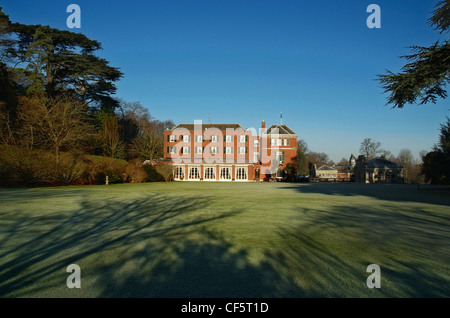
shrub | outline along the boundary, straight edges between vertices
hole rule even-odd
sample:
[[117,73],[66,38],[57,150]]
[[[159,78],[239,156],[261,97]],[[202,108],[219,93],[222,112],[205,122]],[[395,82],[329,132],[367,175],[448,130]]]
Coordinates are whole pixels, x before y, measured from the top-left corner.
[[106,176],[108,176],[108,183],[119,183],[127,181],[126,174],[127,162],[123,160],[106,157],[88,155],[83,158],[85,158],[85,162],[87,166],[86,170],[85,179],[87,176],[87,184],[105,184],[106,180]]
[[8,145],[9,146],[2,146],[0,153],[0,185],[5,186],[25,186],[48,185],[55,185],[60,182],[59,171],[55,165],[53,158],[45,151],[39,150],[30,150],[26,148],[22,148]]
[[157,171],[156,166],[155,166],[151,164],[145,164],[147,165],[143,165],[143,167],[146,173],[146,181],[149,182],[158,182],[165,181],[164,177]]
[[143,167],[142,161],[141,161],[137,159],[129,162],[128,163],[125,168],[125,177],[124,182],[139,183],[141,183],[146,182],[147,176],[147,174]]
[[167,181],[173,181],[173,169],[171,165],[162,162],[157,163],[155,167],[156,171],[165,179],[163,181],[169,182]]
[[32,150],[8,145],[0,147],[0,186],[31,186],[54,185],[62,185],[75,184],[79,185],[88,184],[104,184],[107,175],[110,183],[117,183],[125,181],[124,172],[127,163],[125,160],[116,159],[105,157],[73,153],[61,153],[60,162],[56,165],[52,154],[48,151],[36,149]]

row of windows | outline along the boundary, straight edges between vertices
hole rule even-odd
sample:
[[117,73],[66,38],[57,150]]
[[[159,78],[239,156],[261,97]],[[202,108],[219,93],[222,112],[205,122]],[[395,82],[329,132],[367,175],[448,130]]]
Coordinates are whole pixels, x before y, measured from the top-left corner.
[[330,174],[318,173],[317,175],[318,177],[329,178],[337,177],[337,175],[335,174]]
[[[183,154],[190,154],[191,152],[191,147],[187,146],[185,147],[180,147],[180,153]],[[209,153],[212,154],[219,154],[219,148],[220,147],[212,146],[207,148],[209,148]],[[194,147],[194,153],[197,154],[204,154],[205,152],[205,147]],[[172,154],[176,154],[177,152],[177,147],[175,146],[171,146],[167,147],[167,153]],[[223,149],[223,153],[226,154],[233,154],[234,152],[234,147],[224,147]],[[238,147],[238,154],[248,154],[248,147]]]
[[[191,140],[191,135],[167,135],[167,141],[170,142],[176,142],[179,136],[181,142],[190,142]],[[218,142],[220,136],[218,135],[211,135],[207,137],[210,142]],[[224,135],[223,141],[226,142],[233,142],[234,140],[234,135]],[[205,142],[205,135],[195,135],[195,139],[193,139],[197,142]],[[240,142],[248,142],[248,135],[239,135],[237,140]]]
[[271,139],[270,140],[270,145],[273,146],[289,146],[290,144],[290,140],[287,138],[277,139],[273,138]]
[[[290,139],[286,138],[270,138],[270,146],[290,146]],[[173,135],[167,135],[167,142],[176,142],[179,136],[181,142],[191,142],[191,135],[179,135],[181,136]],[[195,142],[205,142],[205,135],[195,135]],[[209,142],[219,142],[219,135],[209,135]],[[248,142],[248,135],[238,135],[238,142]],[[224,135],[224,142],[234,142],[234,136],[232,135]],[[258,145],[258,140],[254,140],[254,146],[257,147]]]
[[[285,159],[285,151],[276,151],[274,156],[276,160],[283,162]],[[205,154],[205,147],[194,147],[194,154]],[[168,146],[167,149],[167,153],[172,154],[177,154],[177,146]],[[181,147],[180,154],[191,154],[191,147]],[[209,147],[209,154],[219,154],[219,147]],[[233,147],[223,147],[223,154],[233,154]],[[248,154],[248,147],[238,147],[238,154]],[[254,155],[254,161],[259,161],[259,153],[255,152]]]
[[[232,167],[219,167],[219,180],[232,180]],[[200,167],[188,167],[188,173],[187,178],[190,180],[200,180],[201,176],[201,171]],[[248,167],[236,167],[235,172],[235,180],[248,180]],[[216,180],[216,167],[204,167],[204,174],[203,178],[206,180]],[[185,178],[185,168],[180,166],[174,168],[173,173],[174,179],[179,180]]]

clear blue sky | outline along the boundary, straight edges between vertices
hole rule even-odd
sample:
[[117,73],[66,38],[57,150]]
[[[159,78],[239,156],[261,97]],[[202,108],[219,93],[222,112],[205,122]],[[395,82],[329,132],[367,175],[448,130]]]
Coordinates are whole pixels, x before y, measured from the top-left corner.
[[[398,56],[409,54],[408,46],[417,45],[428,46],[443,37],[426,23],[437,0],[348,0],[344,1],[280,0],[127,0],[69,0],[38,1],[34,0],[6,1],[0,0],[0,5],[13,22],[48,25],[66,30],[67,6],[72,3],[81,6],[81,29],[72,29],[102,43],[103,50],[97,54],[110,61],[111,65],[120,68],[125,77],[117,83],[117,96],[127,101],[140,101],[158,120],[172,119],[175,123],[190,122],[199,119],[205,122],[236,122],[247,128],[259,128],[262,120],[269,124],[279,123],[281,111],[284,122],[306,141],[311,150],[326,153],[335,161],[359,152],[360,142],[367,137],[381,142],[384,148],[397,155],[400,149],[409,148],[417,158],[420,150],[429,150],[438,141],[439,127],[450,114],[450,99],[422,106],[410,105],[403,109],[393,109],[385,105],[387,97],[374,79],[387,70],[398,71],[405,61]],[[377,3],[381,9],[381,29],[369,29],[366,24],[368,4]]]

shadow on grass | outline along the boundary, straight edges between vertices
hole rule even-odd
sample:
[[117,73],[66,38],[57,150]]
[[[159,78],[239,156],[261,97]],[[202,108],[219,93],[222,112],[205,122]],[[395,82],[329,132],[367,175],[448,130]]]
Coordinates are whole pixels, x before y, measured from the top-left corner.
[[[214,212],[214,199],[183,196],[150,195],[149,197],[117,202],[95,202],[91,200],[81,202],[78,209],[66,212],[48,214],[42,213],[28,213],[28,217],[17,217],[18,211],[3,212],[0,233],[0,297],[249,297],[282,296],[285,289],[277,287],[282,279],[277,275],[277,271],[266,264],[250,265],[246,250],[236,250],[222,238],[208,231],[207,224],[241,213],[237,209],[224,212]],[[66,273],[67,266],[74,263],[81,267],[82,289],[66,288],[66,280],[70,273]]]
[[300,193],[313,194],[337,195],[346,196],[367,196],[382,200],[428,203],[450,206],[450,187],[426,185],[394,184],[370,184],[348,183],[311,183],[307,184],[297,184],[281,185],[279,189],[293,189]]
[[[248,253],[244,250],[232,251],[231,246],[223,242],[214,239],[209,243],[188,242],[175,248],[165,247],[163,254],[155,252],[153,246],[146,248],[142,251],[132,254],[128,264],[113,264],[102,271],[105,283],[102,297],[140,297],[197,298],[219,297],[234,298],[289,297],[291,289],[299,290],[294,284],[281,278],[276,269],[265,263],[255,266],[248,263]],[[125,268],[135,261],[140,265],[136,271],[129,272]],[[157,254],[158,261],[151,258]],[[126,271],[129,274],[123,275]]]
[[[385,202],[376,207],[334,206],[327,210],[295,207],[288,219],[280,220],[273,246],[261,250],[262,257],[257,263],[252,255],[256,246],[235,247],[225,233],[212,232],[212,228],[220,228],[220,223],[230,217],[250,217],[238,208],[227,207],[226,212],[216,208],[217,198],[186,195],[149,194],[145,197],[105,201],[86,199],[71,210],[52,213],[19,211],[4,209],[0,214],[0,297],[7,297],[287,297],[449,297],[449,258],[450,218],[442,209],[434,212],[412,207],[399,211]],[[367,266],[373,263],[380,265],[382,272],[382,289],[372,291],[366,287]],[[81,267],[82,289],[70,289],[66,288],[67,266],[74,263]],[[267,227],[263,220],[256,221],[251,226]],[[261,233],[260,240],[267,239]]]
[[[419,209],[406,209],[402,212],[390,210],[386,207],[369,208],[346,206],[337,206],[328,211],[296,209],[303,221],[299,226],[295,224],[280,226],[279,232],[284,242],[284,250],[266,252],[266,258],[270,260],[269,264],[275,267],[281,272],[289,272],[295,266],[300,274],[299,285],[304,296],[319,297],[450,297],[450,218],[448,214],[440,213],[432,213]],[[381,289],[367,289],[366,280],[371,273],[366,273],[366,269],[369,264],[378,264],[381,268]]]

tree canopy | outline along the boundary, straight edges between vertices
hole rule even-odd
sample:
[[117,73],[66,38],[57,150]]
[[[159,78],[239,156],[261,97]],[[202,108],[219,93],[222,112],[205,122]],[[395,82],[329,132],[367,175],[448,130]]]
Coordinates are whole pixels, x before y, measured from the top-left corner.
[[[105,182],[108,176],[109,182],[139,182],[155,179],[159,173],[149,175],[143,168],[144,160],[161,158],[163,153],[163,135],[166,128],[174,124],[170,121],[160,121],[152,118],[148,109],[138,102],[126,103],[116,96],[116,83],[123,75],[119,68],[110,65],[108,61],[98,55],[102,44],[80,33],[56,29],[49,26],[12,23],[9,18],[0,8],[0,185],[88,184]],[[155,169],[163,173],[168,172],[159,165]]]
[[112,105],[118,106],[110,96],[116,92],[115,82],[124,75],[117,67],[110,66],[108,61],[95,55],[101,48],[100,42],[90,39],[83,34],[39,25],[26,25],[18,23],[11,23],[7,32],[13,35],[13,40],[7,43],[6,53],[9,59],[14,61],[15,67],[21,68],[29,83],[27,90],[30,95],[44,92],[53,97],[62,92],[69,92],[78,97],[85,103],[101,109],[106,104],[110,109]]
[[[407,63],[403,66],[400,72],[396,73],[387,70],[387,74],[378,75],[378,80],[385,93],[389,93],[387,104],[392,104],[394,108],[402,108],[407,104],[413,104],[418,102],[420,105],[428,103],[436,103],[438,98],[446,99],[447,95],[446,87],[450,82],[450,44],[448,40],[441,41],[437,41],[432,45],[428,47],[416,46],[411,46],[412,54],[400,57],[406,59]],[[432,16],[429,20],[429,24],[442,33],[448,32],[450,23],[450,0],[444,0],[439,2],[436,6]]]

